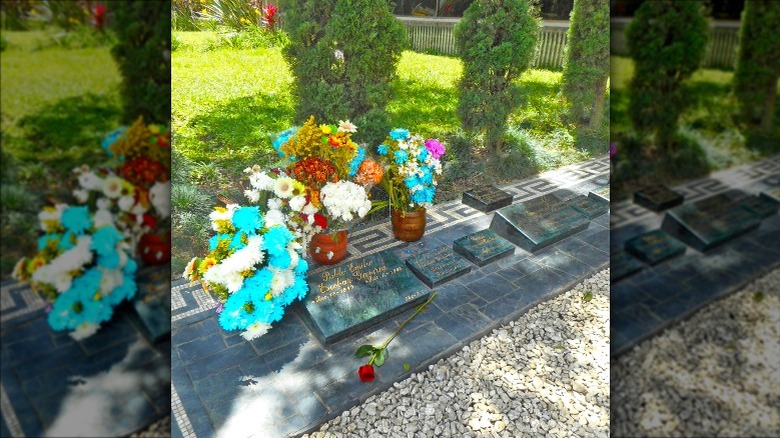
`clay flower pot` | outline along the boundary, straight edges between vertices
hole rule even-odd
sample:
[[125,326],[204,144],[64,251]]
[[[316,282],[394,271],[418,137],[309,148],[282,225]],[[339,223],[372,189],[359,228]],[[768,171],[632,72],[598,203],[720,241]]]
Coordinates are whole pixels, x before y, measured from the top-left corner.
[[391,221],[393,232],[397,239],[408,242],[413,242],[419,240],[424,234],[426,222],[426,212],[425,208],[420,208],[416,210],[403,213],[396,210],[392,210]]
[[309,252],[313,260],[324,265],[333,265],[344,259],[347,253],[347,230],[342,230],[331,234],[319,233],[314,235],[309,244]]
[[171,241],[170,232],[166,235],[152,234],[145,234],[139,239],[138,246],[138,254],[144,262],[149,265],[155,265],[166,264],[170,262],[171,254]]

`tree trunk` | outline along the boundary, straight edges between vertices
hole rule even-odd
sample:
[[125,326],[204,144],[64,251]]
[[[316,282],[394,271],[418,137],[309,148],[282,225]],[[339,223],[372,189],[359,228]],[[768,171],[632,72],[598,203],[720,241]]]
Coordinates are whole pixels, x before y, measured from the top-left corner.
[[763,114],[760,128],[763,131],[768,133],[772,127],[774,119],[777,96],[777,84],[778,78],[774,76],[768,83],[767,93],[765,97]]
[[599,129],[602,123],[605,101],[607,77],[605,77],[597,83],[596,97],[590,116],[589,125],[589,129],[594,130],[594,131]]

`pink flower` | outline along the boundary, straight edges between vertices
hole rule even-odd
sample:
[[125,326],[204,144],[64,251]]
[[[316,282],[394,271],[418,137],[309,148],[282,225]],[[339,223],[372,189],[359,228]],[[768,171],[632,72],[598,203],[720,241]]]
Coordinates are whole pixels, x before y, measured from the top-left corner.
[[443,144],[436,139],[430,139],[425,142],[425,146],[433,158],[438,159],[447,151]]

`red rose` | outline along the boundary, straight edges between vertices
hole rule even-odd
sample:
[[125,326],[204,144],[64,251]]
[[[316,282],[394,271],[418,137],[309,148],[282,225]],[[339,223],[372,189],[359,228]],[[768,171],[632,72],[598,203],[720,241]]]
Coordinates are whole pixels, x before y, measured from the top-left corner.
[[142,216],[143,224],[145,225],[154,230],[156,226],[156,222],[155,217],[149,214],[145,214]]
[[359,367],[358,373],[361,381],[366,382],[370,382],[374,380],[375,376],[374,369],[372,365],[366,365]]
[[314,223],[324,229],[328,228],[327,227],[327,219],[323,215],[319,213],[315,213],[314,216]]

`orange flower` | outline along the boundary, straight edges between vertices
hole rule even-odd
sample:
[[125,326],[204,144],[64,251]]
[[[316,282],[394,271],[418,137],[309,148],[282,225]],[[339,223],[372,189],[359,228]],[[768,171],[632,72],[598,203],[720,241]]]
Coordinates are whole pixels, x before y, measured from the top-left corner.
[[383,175],[383,168],[379,163],[372,159],[368,158],[361,163],[358,169],[358,173],[356,178],[356,182],[361,185],[378,184],[381,182]]

